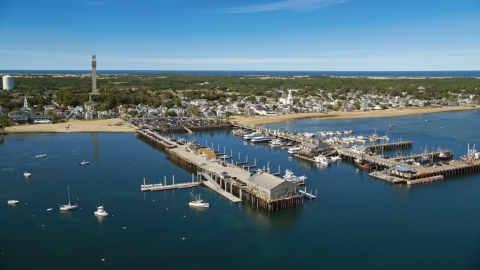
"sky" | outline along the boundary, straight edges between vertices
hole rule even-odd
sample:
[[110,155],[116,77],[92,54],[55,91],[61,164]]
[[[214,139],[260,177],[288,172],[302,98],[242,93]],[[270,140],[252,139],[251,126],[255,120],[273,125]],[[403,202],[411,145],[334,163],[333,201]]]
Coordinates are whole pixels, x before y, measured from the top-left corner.
[[250,70],[371,71],[480,70],[480,0],[235,0],[2,0],[0,4],[0,29],[3,37],[0,46],[0,70],[91,70],[91,54],[97,54],[97,70]]

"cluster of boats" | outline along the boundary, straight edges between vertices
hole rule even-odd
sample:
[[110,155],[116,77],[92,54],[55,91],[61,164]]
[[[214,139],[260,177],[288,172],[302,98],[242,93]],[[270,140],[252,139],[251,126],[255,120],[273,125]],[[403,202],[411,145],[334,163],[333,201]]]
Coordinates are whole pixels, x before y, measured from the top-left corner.
[[[72,204],[70,198],[70,191],[69,186],[67,186],[68,202],[68,204],[60,205],[59,203],[59,210],[62,211],[72,211],[77,209],[78,208],[77,204]],[[110,215],[105,211],[103,206],[99,205],[96,211],[94,211],[94,215],[99,216],[106,216]],[[10,200],[9,200],[6,202],[10,205],[14,205],[19,204],[19,201],[14,199]],[[51,211],[52,209],[53,208],[48,208],[47,211]]]

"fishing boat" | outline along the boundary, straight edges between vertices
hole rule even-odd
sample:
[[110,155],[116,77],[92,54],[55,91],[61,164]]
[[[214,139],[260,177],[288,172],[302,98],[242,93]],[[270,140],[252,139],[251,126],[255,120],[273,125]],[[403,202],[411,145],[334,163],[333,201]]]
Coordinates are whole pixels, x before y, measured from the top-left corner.
[[200,194],[199,193],[198,197],[191,193],[192,197],[191,201],[189,202],[189,206],[196,207],[205,208],[209,208],[209,203],[206,202],[200,198]]
[[370,169],[371,165],[370,163],[362,158],[358,159],[354,159],[354,161],[355,165],[363,169],[368,170]]
[[24,172],[23,176],[24,174],[24,177],[30,177],[31,175],[32,174],[28,172]]
[[77,205],[71,205],[70,201],[70,197],[69,186],[67,186],[68,200],[68,204],[66,205],[60,205],[60,211],[68,211],[75,210],[77,209]]
[[331,163],[331,159],[327,157],[326,157],[323,155],[317,155],[319,156],[315,156],[314,161],[315,159],[315,162],[328,165]]
[[45,158],[46,156],[46,154],[40,154],[35,156],[37,158]]
[[450,151],[440,150],[440,152],[437,159],[442,160],[448,160],[453,158],[453,154]]
[[94,213],[96,216],[100,216],[104,217],[110,215],[105,211],[103,206],[98,206],[97,209],[97,211],[94,211]]
[[11,205],[14,205],[19,203],[19,201],[17,200],[8,200],[7,203]]
[[85,160],[81,162],[80,161],[80,165],[87,165],[91,164],[87,161]]
[[285,174],[283,177],[284,180],[295,184],[298,185],[304,185],[307,177],[305,175],[303,176],[296,176],[291,170],[287,169]]

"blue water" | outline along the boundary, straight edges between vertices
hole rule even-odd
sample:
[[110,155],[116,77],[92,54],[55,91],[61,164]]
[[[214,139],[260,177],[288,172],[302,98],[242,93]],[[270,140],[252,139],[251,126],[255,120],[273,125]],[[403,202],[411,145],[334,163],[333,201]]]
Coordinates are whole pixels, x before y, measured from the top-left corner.
[[[366,173],[343,161],[328,167],[319,167],[310,162],[288,157],[285,151],[273,150],[265,145],[252,145],[232,136],[229,131],[209,131],[192,135],[176,134],[209,145],[233,155],[261,167],[269,165],[272,171],[291,169],[298,175],[307,174],[307,189],[318,193],[318,199],[296,208],[270,213],[247,204],[233,204],[206,188],[193,188],[211,205],[211,209],[197,210],[188,207],[190,189],[142,194],[139,187],[144,177],[150,182],[171,182],[173,174],[176,182],[190,181],[191,175],[169,161],[163,153],[138,138],[136,134],[93,133],[53,134],[10,134],[0,148],[0,212],[0,269],[190,269],[197,268],[230,269],[260,268],[279,269],[313,268],[318,269],[346,268],[363,269],[479,269],[480,262],[480,174],[475,174],[411,187],[390,184],[370,178]],[[456,157],[467,152],[467,143],[479,145],[480,111],[457,112],[370,119],[307,119],[266,125],[273,128],[307,131],[353,129],[357,135],[376,132],[380,135],[387,133],[391,139],[414,140],[413,152],[440,146],[451,149]],[[57,203],[67,203],[67,184],[81,209],[70,213],[59,213]],[[95,203],[101,203],[112,216],[102,219],[94,217]],[[6,201],[14,198],[22,202],[17,206],[8,206]],[[79,166],[79,162],[85,159],[92,163],[88,166]],[[34,175],[26,180],[22,174],[27,170]],[[35,159],[35,154],[48,154],[46,159]],[[396,125],[391,131],[388,124]]]
[[[268,76],[321,76],[325,75],[336,76],[389,76],[393,77],[410,76],[441,77],[480,77],[480,70],[464,70],[442,71],[279,71],[233,70],[97,70],[97,74],[171,74],[194,75],[222,75],[259,76],[263,75]],[[90,74],[92,70],[0,70],[0,74]]]

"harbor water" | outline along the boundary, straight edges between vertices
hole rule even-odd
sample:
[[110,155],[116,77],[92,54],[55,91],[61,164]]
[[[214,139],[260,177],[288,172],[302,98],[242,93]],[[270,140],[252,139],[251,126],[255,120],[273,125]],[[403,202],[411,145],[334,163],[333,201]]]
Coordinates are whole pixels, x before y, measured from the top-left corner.
[[[196,141],[232,156],[234,161],[240,159],[261,168],[269,166],[272,173],[290,169],[297,175],[307,175],[306,189],[318,195],[317,200],[307,201],[300,207],[272,212],[247,204],[232,203],[206,187],[143,193],[139,190],[144,178],[149,183],[171,183],[174,175],[175,183],[191,181],[191,174],[168,160],[165,154],[132,133],[64,133],[8,134],[0,148],[0,212],[0,269],[194,269],[201,268],[224,269],[290,269],[299,267],[321,269],[480,269],[480,174],[472,174],[414,186],[394,185],[368,177],[367,172],[343,160],[323,167],[309,161],[288,156],[286,151],[271,148],[266,144],[253,145],[233,136],[229,130],[196,132],[192,135],[181,133],[170,135]],[[380,136],[388,134],[390,141],[413,140],[413,148],[401,150],[406,154],[441,148],[451,149],[456,159],[467,153],[467,147],[480,144],[480,111],[463,111],[384,118],[349,119],[306,119],[264,125],[272,129],[297,131],[354,130],[356,135],[366,136],[375,132]],[[189,207],[190,191],[211,204],[209,210]],[[58,205],[68,203],[67,185],[72,193],[71,201],[78,204],[79,210],[60,213]],[[93,215],[97,205],[103,205],[110,216],[101,218]],[[7,205],[9,199],[20,200],[17,206]],[[29,179],[23,176],[25,170],[33,174]],[[90,165],[78,165],[83,160],[89,161]],[[40,154],[46,154],[46,158],[34,158]],[[395,150],[383,153],[394,156]]]

